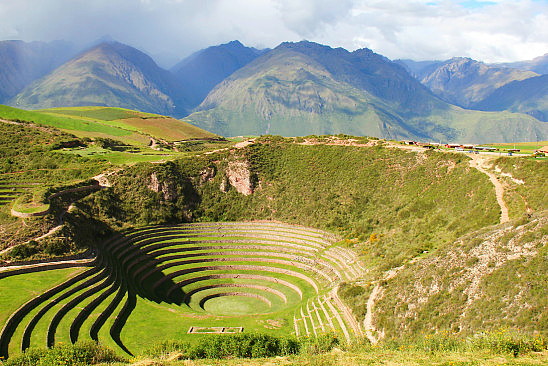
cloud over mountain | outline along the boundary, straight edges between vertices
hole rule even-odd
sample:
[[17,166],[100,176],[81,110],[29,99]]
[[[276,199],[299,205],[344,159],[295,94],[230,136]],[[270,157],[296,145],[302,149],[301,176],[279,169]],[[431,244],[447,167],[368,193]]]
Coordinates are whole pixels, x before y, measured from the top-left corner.
[[453,1],[410,0],[404,2],[397,0],[211,0],[198,1],[166,0],[96,0],[92,2],[77,0],[21,0],[0,2],[0,39],[46,40],[65,39],[86,43],[107,34],[120,41],[156,54],[175,53],[179,58],[207,46],[237,39],[248,45],[260,48],[273,47],[283,41],[298,41],[304,39],[352,50],[367,47],[392,58],[433,59],[447,59],[454,56],[465,56],[488,62],[498,62],[528,59],[548,52],[548,5],[546,1],[525,0]]

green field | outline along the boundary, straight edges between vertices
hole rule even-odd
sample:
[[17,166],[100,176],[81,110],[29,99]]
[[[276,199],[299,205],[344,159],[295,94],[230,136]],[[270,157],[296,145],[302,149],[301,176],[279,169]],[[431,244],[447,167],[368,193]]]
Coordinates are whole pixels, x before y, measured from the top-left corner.
[[[41,113],[56,117],[63,118],[74,116],[84,120],[103,125],[103,126],[132,132],[164,140],[169,142],[193,139],[208,139],[218,137],[213,134],[185,122],[169,117],[119,108],[105,107],[71,107],[69,108],[55,108],[36,111]],[[74,130],[78,130],[77,125]]]
[[127,136],[131,135],[131,132],[94,121],[65,116],[48,114],[35,111],[28,111],[6,106],[0,105],[0,118],[8,120],[32,122],[57,128],[68,131],[80,131],[90,133],[99,133],[119,137]]
[[548,146],[548,141],[540,141],[536,142],[509,143],[485,144],[485,146],[491,146],[501,150],[516,149],[520,149],[520,153],[525,153],[532,154],[537,150],[543,147]]

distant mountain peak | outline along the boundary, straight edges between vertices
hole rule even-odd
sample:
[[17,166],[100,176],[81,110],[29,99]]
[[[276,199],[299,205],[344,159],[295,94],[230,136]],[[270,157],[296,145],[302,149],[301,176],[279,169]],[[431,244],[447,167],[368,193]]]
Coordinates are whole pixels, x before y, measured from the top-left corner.
[[175,75],[179,82],[194,92],[190,102],[194,107],[200,104],[211,90],[218,84],[229,76],[234,72],[252,61],[262,54],[262,51],[243,45],[239,40],[234,40],[227,43],[211,47],[198,51],[184,59],[171,68],[171,72]]
[[141,51],[116,41],[109,40],[101,43],[83,52],[48,75],[29,86],[11,100],[11,104],[30,109],[73,106],[94,105],[126,108],[162,114],[182,115],[186,113],[186,103],[184,93],[173,82],[170,74],[156,65],[152,58]]
[[523,71],[502,67],[490,66],[482,62],[466,57],[455,57],[440,63],[423,75],[420,81],[429,88],[437,95],[448,102],[468,109],[486,97],[496,89],[515,80],[521,80],[535,76],[532,72]]
[[[335,49],[327,45],[323,45],[318,43],[306,40],[295,42],[284,42],[279,45],[274,49],[288,49],[301,50],[310,49],[315,50],[330,51]],[[338,50],[342,50],[348,53],[348,51],[342,48],[338,48]]]
[[238,40],[233,40],[224,44],[219,45],[221,46],[225,46],[238,47],[246,47]]

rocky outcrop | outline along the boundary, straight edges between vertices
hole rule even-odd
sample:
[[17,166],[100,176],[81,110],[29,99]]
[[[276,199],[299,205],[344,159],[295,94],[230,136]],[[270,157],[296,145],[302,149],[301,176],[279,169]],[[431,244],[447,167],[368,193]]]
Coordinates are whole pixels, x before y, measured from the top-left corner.
[[226,192],[228,189],[227,180],[229,185],[233,187],[237,190],[236,191],[246,196],[252,194],[254,190],[254,187],[252,179],[252,174],[249,168],[249,163],[246,161],[231,161],[228,165],[226,172],[227,179],[221,184],[221,190]]
[[147,187],[151,190],[158,193],[161,192],[165,201],[172,201],[176,199],[178,195],[177,196],[177,191],[175,183],[170,181],[160,181],[156,173],[152,173],[150,177],[150,183]]
[[212,180],[215,176],[216,175],[216,171],[215,167],[208,167],[199,172],[199,184],[201,185],[206,183]]

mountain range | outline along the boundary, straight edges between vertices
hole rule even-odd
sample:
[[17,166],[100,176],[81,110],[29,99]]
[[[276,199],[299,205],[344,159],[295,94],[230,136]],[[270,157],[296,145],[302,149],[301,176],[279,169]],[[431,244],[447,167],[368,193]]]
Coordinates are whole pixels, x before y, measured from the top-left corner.
[[413,76],[439,97],[448,102],[465,108],[488,111],[508,111],[528,114],[542,121],[548,121],[548,92],[544,77],[536,72],[548,71],[548,54],[528,62],[521,62],[510,64],[489,65],[469,58],[454,58],[443,62],[433,61],[416,62],[409,60],[398,60]]
[[[150,56],[132,47],[113,41],[104,42],[78,53],[61,43],[49,44],[0,41],[0,57],[6,66],[0,72],[0,96],[0,102],[27,109],[89,105],[121,107],[174,116],[216,133],[227,136],[257,134],[303,135],[340,133],[381,137],[475,142],[500,141],[531,141],[548,139],[548,125],[544,124],[547,114],[546,79],[538,73],[548,62],[546,57],[514,65],[489,65],[466,58],[456,58],[446,61],[392,61],[368,49],[362,49],[351,52],[310,42],[284,43],[273,49],[260,50],[245,46],[236,41],[202,50],[184,59],[169,70],[161,69]],[[16,55],[28,53],[23,62]]]

